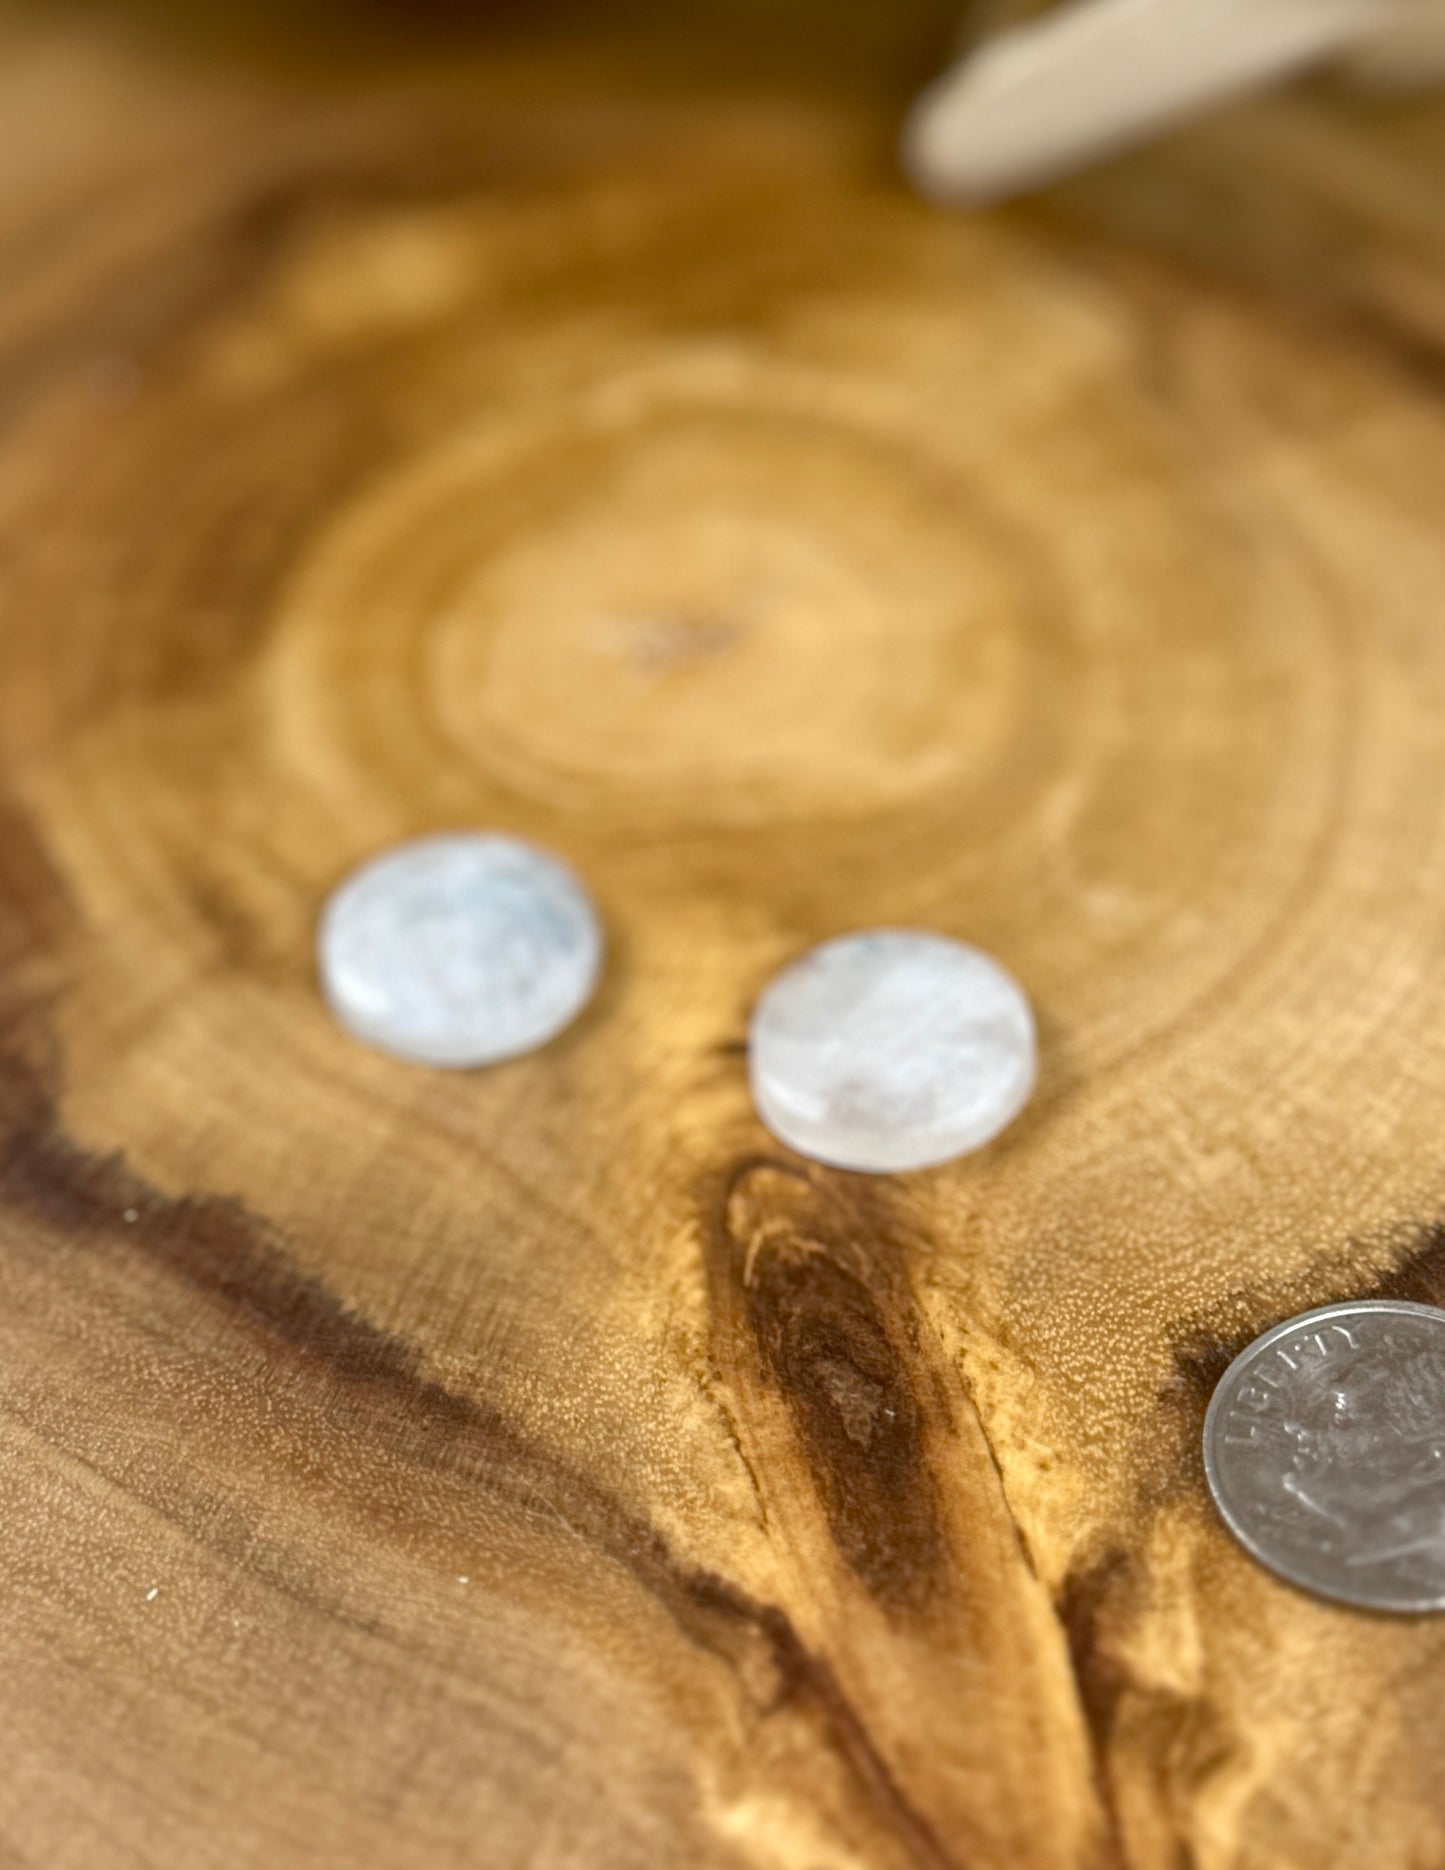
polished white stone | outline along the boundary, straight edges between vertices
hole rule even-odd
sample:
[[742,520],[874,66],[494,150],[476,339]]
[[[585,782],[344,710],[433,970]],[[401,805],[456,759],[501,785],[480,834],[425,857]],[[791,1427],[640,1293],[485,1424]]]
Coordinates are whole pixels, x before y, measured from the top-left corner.
[[504,835],[461,833],[425,837],[397,846],[362,866],[335,891],[323,911],[318,937],[319,969],[326,996],[339,1021],[357,1037],[390,1054],[419,1063],[456,1069],[483,1065],[533,1050],[567,1026],[590,1000],[600,971],[604,940],[595,910],[578,880],[562,862],[524,841]]
[[1026,1104],[1035,1083],[1037,1046],[1032,1011],[1020,985],[988,954],[942,936],[885,928],[829,940],[790,965],[773,980],[756,1007],[750,1033],[750,1077],[757,1111],[774,1136],[806,1156],[845,1169],[886,1172],[925,1168],[978,1148],[1001,1132]]

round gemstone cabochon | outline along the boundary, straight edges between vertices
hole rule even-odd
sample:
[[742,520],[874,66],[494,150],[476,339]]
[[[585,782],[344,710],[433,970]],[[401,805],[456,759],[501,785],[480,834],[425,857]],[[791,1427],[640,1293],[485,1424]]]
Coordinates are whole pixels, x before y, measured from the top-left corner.
[[362,866],[337,888],[323,911],[318,937],[320,975],[327,999],[340,1022],[359,1038],[390,1054],[418,1063],[455,1068],[479,1066],[532,1051],[567,1026],[591,998],[600,970],[604,942],[596,912],[578,880],[562,862],[520,839],[494,834],[457,833],[424,837],[395,847]]
[[750,1036],[750,1074],[754,1099],[763,1122],[783,1143],[816,1160],[845,1169],[888,1172],[932,1166],[982,1146],[1006,1127],[1027,1102],[1036,1078],[1036,1035],[1029,1002],[1017,982],[987,953],[931,933],[886,929],[843,936],[810,951],[775,977],[755,1009]]

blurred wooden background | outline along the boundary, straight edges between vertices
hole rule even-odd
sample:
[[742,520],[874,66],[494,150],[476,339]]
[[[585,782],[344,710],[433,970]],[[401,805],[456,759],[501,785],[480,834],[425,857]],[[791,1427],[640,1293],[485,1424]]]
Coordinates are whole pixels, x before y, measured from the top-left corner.
[[[779,1870],[1416,1870],[1445,1861],[1445,1623],[1367,1618],[1296,1596],[1232,1547],[1207,1503],[1196,1446],[1207,1393],[1233,1349],[1305,1304],[1376,1292],[1445,1300],[1445,110],[1298,91],[1236,111],[1023,207],[954,219],[911,201],[890,159],[899,111],[955,30],[946,4],[346,10],[8,9],[0,40],[0,1864],[62,1870],[291,1866]],[[883,1182],[817,1170],[774,1147],[749,1112],[741,1047],[752,996],[799,946],[875,920],[939,926],[1003,955],[1041,1008],[1045,1076],[1028,1116],[991,1151],[937,1173]],[[432,1076],[366,1054],[331,1027],[312,983],[310,929],[324,891],[355,859],[408,832],[477,822],[551,843],[593,881],[614,943],[601,1002],[548,1052],[486,1075]]]

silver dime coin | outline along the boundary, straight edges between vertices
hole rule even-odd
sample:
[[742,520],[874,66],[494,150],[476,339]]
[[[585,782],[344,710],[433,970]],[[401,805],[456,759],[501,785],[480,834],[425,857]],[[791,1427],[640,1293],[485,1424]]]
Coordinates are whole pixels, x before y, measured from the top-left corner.
[[1295,1317],[1263,1334],[1232,1362],[1215,1390],[1204,1424],[1204,1456],[1209,1485],[1222,1516],[1235,1536],[1258,1560],[1299,1586],[1354,1605],[1380,1610],[1414,1612],[1445,1608],[1445,1310],[1403,1301],[1370,1301],[1330,1306]]

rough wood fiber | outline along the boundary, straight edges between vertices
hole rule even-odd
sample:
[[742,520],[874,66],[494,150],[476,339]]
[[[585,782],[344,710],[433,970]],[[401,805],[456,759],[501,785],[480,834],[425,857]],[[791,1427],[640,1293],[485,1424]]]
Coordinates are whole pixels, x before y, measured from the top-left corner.
[[[1428,104],[1352,121],[1327,101],[1275,100],[1022,211],[955,221],[909,202],[886,163],[893,82],[663,78],[658,60],[524,46],[333,79],[178,55],[100,27],[6,16],[0,209],[0,1862],[59,1870],[290,1866],[791,1870],[1410,1870],[1445,1854],[1445,1623],[1373,1620],[1295,1596],[1232,1547],[1208,1507],[1195,1450],[1206,1394],[1233,1347],[1304,1304],[1378,1291],[1445,1300],[1445,632],[1445,129]],[[976,1160],[893,1182],[818,1171],[772,1147],[749,1112],[740,1046],[751,998],[781,960],[840,928],[880,921],[934,925],[1004,956],[1042,1010],[1044,1081],[1029,1114]],[[311,923],[331,882],[388,839],[478,822],[556,846],[596,887],[615,953],[601,1001],[546,1053],[476,1077],[431,1075],[366,1054],[331,1025],[311,979]]]

